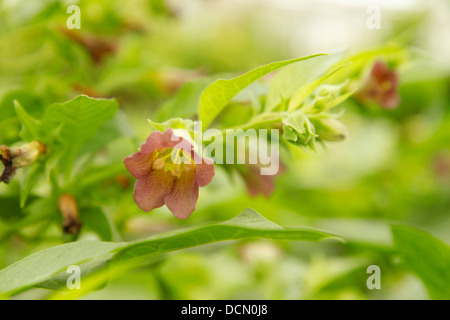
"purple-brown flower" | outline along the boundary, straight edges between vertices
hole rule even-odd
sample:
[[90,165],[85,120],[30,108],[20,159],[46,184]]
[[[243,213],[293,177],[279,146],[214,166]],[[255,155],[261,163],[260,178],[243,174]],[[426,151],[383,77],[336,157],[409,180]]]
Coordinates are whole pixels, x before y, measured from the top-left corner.
[[186,139],[176,136],[170,127],[162,133],[158,131],[153,131],[142,145],[139,151],[125,158],[124,163],[129,172],[137,179],[134,190],[134,200],[141,209],[148,212],[165,204],[176,217],[182,219],[188,218],[195,209],[198,197],[199,187],[209,184],[214,175],[214,164],[213,160],[201,157],[194,149],[193,145]]
[[388,68],[388,67],[382,60],[377,60],[372,69],[369,78],[366,83],[358,94],[359,98],[364,101],[372,101],[378,104],[385,109],[393,109],[397,107],[400,101],[400,98],[398,94],[398,75],[396,71]]
[[279,165],[280,165],[278,172],[274,175],[261,175],[261,165],[257,164],[248,164],[236,167],[239,173],[243,179],[246,185],[248,192],[250,196],[255,197],[261,195],[268,197],[274,192],[275,188],[275,181],[278,176],[286,170],[286,166],[280,161]]

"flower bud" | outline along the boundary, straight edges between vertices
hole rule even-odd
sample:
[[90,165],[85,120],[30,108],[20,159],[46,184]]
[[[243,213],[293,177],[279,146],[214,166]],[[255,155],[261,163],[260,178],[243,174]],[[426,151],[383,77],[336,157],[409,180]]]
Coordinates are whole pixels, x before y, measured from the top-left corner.
[[316,134],[318,134],[319,138],[324,140],[331,141],[341,141],[345,139],[347,135],[347,130],[344,124],[338,120],[330,117],[321,117],[314,119],[310,119],[314,125],[316,130]]

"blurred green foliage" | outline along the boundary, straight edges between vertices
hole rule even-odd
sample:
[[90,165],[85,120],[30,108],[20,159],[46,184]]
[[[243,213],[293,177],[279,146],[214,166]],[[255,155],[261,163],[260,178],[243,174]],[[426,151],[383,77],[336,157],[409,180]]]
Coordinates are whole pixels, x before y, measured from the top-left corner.
[[[213,182],[201,191],[197,209],[188,220],[176,220],[165,207],[146,213],[140,210],[133,201],[133,179],[122,164],[123,157],[133,153],[152,130],[146,119],[162,122],[178,117],[195,120],[201,92],[207,85],[220,78],[230,79],[263,64],[323,52],[323,46],[306,48],[307,40],[292,47],[283,35],[267,31],[267,10],[213,1],[165,1],[161,0],[107,1],[78,1],[82,17],[80,30],[67,30],[67,4],[63,1],[1,1],[0,6],[0,145],[14,146],[38,138],[59,152],[40,157],[32,166],[18,170],[10,185],[0,184],[0,270],[42,249],[77,240],[133,241],[182,227],[231,219],[249,206],[271,221],[287,227],[305,226],[323,229],[341,236],[347,241],[291,242],[280,240],[241,240],[225,243],[216,243],[150,258],[146,257],[130,265],[122,264],[87,276],[81,292],[35,288],[12,297],[38,299],[53,298],[218,299],[449,299],[448,291],[443,285],[449,277],[450,207],[450,65],[434,57],[419,39],[432,28],[422,14],[402,14],[374,40],[372,46],[354,44],[348,51],[293,65],[250,85],[238,94],[216,119],[215,125],[229,127],[249,123],[258,112],[288,110],[289,104],[285,97],[300,96],[303,105],[318,109],[332,104],[336,91],[343,85],[349,93],[356,90],[375,60],[381,56],[399,71],[401,104],[393,111],[347,96],[334,107],[345,112],[339,119],[348,128],[345,140],[317,145],[318,153],[308,153],[292,144],[283,144],[282,157],[287,172],[277,177],[275,192],[269,197],[249,197],[244,182],[235,171],[217,167]],[[66,192],[77,198],[83,228],[78,236],[62,234],[58,197]],[[72,121],[71,104],[87,98],[94,106],[87,111],[96,114],[80,126],[58,128],[58,123],[51,120],[57,110]],[[310,87],[306,95],[296,90],[348,61],[354,62],[327,78],[328,90],[325,94]],[[368,265],[379,265],[381,270],[381,290],[369,290],[366,285]],[[303,117],[302,113],[283,122],[292,131],[294,143],[303,134],[315,134],[297,125]],[[402,226],[390,228],[392,224],[413,226],[426,232]]]

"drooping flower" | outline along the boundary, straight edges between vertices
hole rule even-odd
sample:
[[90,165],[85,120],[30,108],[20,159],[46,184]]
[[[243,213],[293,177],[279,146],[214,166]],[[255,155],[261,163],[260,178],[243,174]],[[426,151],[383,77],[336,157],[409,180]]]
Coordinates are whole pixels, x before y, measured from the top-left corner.
[[0,160],[4,166],[3,171],[0,177],[0,182],[7,184],[14,178],[16,169],[28,166],[37,159],[40,154],[44,154],[46,151],[46,146],[38,141],[34,141],[23,145],[19,147],[14,147],[10,148],[4,145],[0,145]]
[[214,175],[214,163],[212,159],[202,157],[196,152],[192,143],[187,139],[177,136],[170,127],[162,133],[158,131],[153,131],[142,145],[139,151],[125,158],[124,163],[129,172],[137,179],[134,190],[134,200],[141,209],[148,212],[165,204],[176,217],[182,219],[188,218],[195,209],[198,197],[199,187],[209,184]]
[[[246,184],[248,194],[252,197],[262,195],[269,198],[275,189],[275,181],[278,176],[285,171],[286,167],[282,161],[279,153],[278,136],[273,136],[270,143],[267,139],[266,142],[268,147],[262,148],[264,140],[254,143],[250,142],[245,149],[244,152],[237,152],[237,164],[233,165],[232,169],[236,170]],[[269,150],[270,147],[270,154],[261,151],[264,149]],[[264,139],[264,136],[259,136],[259,139]]]
[[250,196],[255,197],[261,195],[268,197],[274,192],[275,188],[275,181],[278,176],[285,171],[286,167],[280,160],[279,169],[277,173],[273,175],[261,175],[261,164],[251,164],[239,165],[235,166],[237,170],[243,179],[246,185],[248,192]]
[[385,109],[393,109],[397,107],[400,101],[400,98],[398,94],[398,75],[396,71],[388,68],[388,67],[382,60],[377,60],[372,69],[368,80],[357,95],[358,98],[363,101],[372,101],[378,104]]

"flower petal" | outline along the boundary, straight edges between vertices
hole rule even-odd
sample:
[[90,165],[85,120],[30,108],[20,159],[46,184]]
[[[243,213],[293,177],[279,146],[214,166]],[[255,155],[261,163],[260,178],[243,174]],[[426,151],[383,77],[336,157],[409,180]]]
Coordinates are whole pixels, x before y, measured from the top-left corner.
[[137,179],[143,178],[148,175],[152,167],[153,161],[153,157],[151,153],[144,153],[140,151],[129,156],[125,157],[123,161],[125,166],[130,173]]
[[[372,77],[370,85],[371,89],[368,95],[371,96],[374,101],[379,104],[383,107],[387,109],[393,109],[397,107],[400,101],[400,98],[397,91],[398,85],[398,75],[396,71],[389,69],[387,65],[383,61],[379,60],[373,65],[372,72],[371,71]],[[388,85],[386,88],[386,84]]]
[[273,192],[275,188],[275,181],[274,183],[275,177],[273,176],[264,176],[259,174],[259,172],[253,172],[249,174],[244,176],[243,176],[250,196],[254,197],[260,194],[264,195],[265,197],[269,197]]
[[195,168],[195,179],[198,185],[202,187],[205,186],[210,183],[215,173],[214,168],[214,161],[211,159],[207,158],[203,158],[201,163],[196,165]]
[[[212,159],[204,159],[198,154],[194,150],[192,143],[181,137],[176,136],[170,127],[162,133],[154,130],[142,145],[140,151],[124,159],[124,164],[134,177],[138,179],[135,185],[134,196],[135,201],[141,209],[148,212],[155,208],[160,207],[165,203],[175,216],[181,219],[187,218],[195,209],[199,191],[199,186],[203,186],[209,183],[214,175],[214,163]],[[180,160],[180,153],[176,153],[173,162],[165,163],[168,154],[164,149],[179,149],[183,151],[182,155],[191,155],[183,158],[184,164],[177,165],[177,161]],[[159,157],[161,163],[155,163]],[[192,163],[193,157],[197,160]],[[164,153],[164,158],[159,156]],[[174,152],[169,154],[174,156]]]
[[147,212],[164,205],[164,199],[171,191],[174,185],[174,179],[170,171],[158,170],[153,170],[144,177],[138,179],[135,185],[134,194],[134,199],[137,205],[143,210]]
[[162,133],[158,131],[153,131],[142,145],[140,151],[146,154],[152,152],[157,149],[166,148],[173,148],[184,139],[180,138],[173,134],[173,129],[169,128]]
[[253,197],[257,196],[261,194],[268,198],[275,190],[275,181],[277,177],[281,174],[286,171],[286,166],[281,160],[279,163],[279,169],[277,173],[273,175],[261,175],[261,166],[257,165],[249,164],[245,165],[245,169],[241,169],[240,172],[244,180],[247,187],[248,193]]
[[165,198],[165,203],[169,209],[177,218],[184,219],[188,218],[192,213],[195,209],[198,197],[199,191],[199,186],[195,180],[195,174],[193,169],[189,171],[184,171],[179,179],[175,180],[173,188],[171,192]]
[[380,105],[387,109],[394,109],[399,105],[400,101],[400,99],[398,95],[394,92],[392,93],[387,93],[386,96],[381,98],[380,101]]

